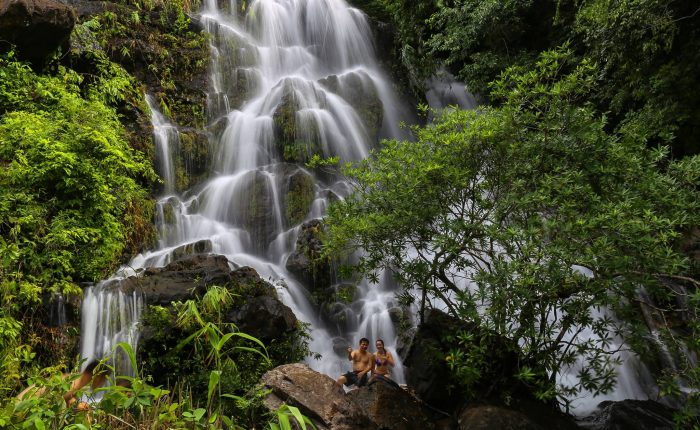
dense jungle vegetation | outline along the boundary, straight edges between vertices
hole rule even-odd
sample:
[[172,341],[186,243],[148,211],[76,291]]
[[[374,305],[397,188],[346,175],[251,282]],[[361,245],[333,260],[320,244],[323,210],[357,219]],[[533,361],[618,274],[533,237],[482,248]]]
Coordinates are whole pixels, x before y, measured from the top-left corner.
[[[369,159],[342,169],[357,187],[354,196],[333,206],[329,214],[327,258],[362,248],[367,253],[353,270],[372,279],[377,268],[391,268],[404,288],[402,300],[423,310],[436,305],[476,329],[452,334],[453,349],[442,358],[449,363],[457,392],[478,396],[472,388],[493,362],[495,338],[511,339],[520,360],[515,376],[540,400],[565,406],[584,391],[608,392],[615,383],[614,337],[620,336],[656,370],[663,396],[681,398],[686,407],[678,417],[678,426],[697,426],[700,374],[684,351],[699,352],[700,265],[697,261],[700,171],[698,128],[700,116],[700,9],[694,3],[669,0],[352,0],[374,20],[390,23],[395,32],[394,55],[418,95],[427,76],[445,69],[463,80],[485,103],[475,111],[450,110],[433,113],[421,104],[420,111],[435,118],[431,124],[413,128],[414,141],[385,141]],[[124,1],[134,12],[123,16],[108,12],[76,26],[75,33],[93,46],[90,71],[73,69],[59,52],[46,68],[37,70],[18,60],[10,49],[0,59],[0,428],[240,428],[289,426],[289,419],[305,421],[295,408],[281,408],[275,417],[263,413],[262,391],[253,386],[262,373],[278,364],[301,359],[308,354],[303,334],[284,345],[265,345],[219,319],[237,300],[226,288],[213,288],[203,297],[167,308],[153,307],[146,315],[158,339],[187,358],[154,355],[144,369],[127,345],[118,345],[139,370],[126,387],[113,385],[93,413],[67,408],[61,398],[69,383],[60,373],[75,370],[75,358],[56,345],[57,335],[41,324],[46,294],[80,295],[80,282],[99,280],[152,240],[154,174],[146,144],[133,137],[123,115],[125,108],[146,112],[141,84],[113,60],[132,56],[129,46],[110,46],[109,39],[159,15],[174,47],[183,39],[199,50],[206,41],[190,31],[187,13],[198,6],[188,1]],[[166,50],[161,62],[145,66],[159,81],[163,110],[203,123],[204,112],[174,99],[176,71]],[[660,335],[680,365],[662,372],[657,349],[639,307],[652,305]],[[15,394],[31,383],[46,387],[46,395],[16,403]],[[559,384],[556,377],[583,358],[576,381]],[[179,385],[164,386],[165,376],[188,375]],[[509,387],[498,387],[502,402],[509,402]]]

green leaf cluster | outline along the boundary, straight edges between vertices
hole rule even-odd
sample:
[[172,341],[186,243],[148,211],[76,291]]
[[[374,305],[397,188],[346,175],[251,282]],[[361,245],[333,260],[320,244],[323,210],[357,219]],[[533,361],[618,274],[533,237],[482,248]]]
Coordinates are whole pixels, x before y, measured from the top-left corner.
[[[10,53],[0,57],[0,256],[0,319],[10,328],[40,316],[37,310],[45,293],[80,294],[78,282],[100,280],[116,267],[127,248],[142,232],[141,226],[150,219],[148,195],[142,184],[155,178],[150,163],[129,146],[124,129],[115,111],[106,103],[119,103],[122,93],[135,90],[123,69],[104,69],[95,85],[114,83],[114,93],[101,93],[89,84],[84,84],[82,76],[71,70],[60,67],[53,76],[37,74]],[[18,330],[3,330],[2,349],[5,381],[12,388],[12,381],[19,377],[14,351],[22,342]]]
[[602,111],[609,111],[608,129],[632,122],[651,130],[655,143],[672,144],[674,155],[697,154],[700,148],[694,135],[700,111],[698,92],[699,84],[697,70],[700,65],[700,16],[696,3],[667,0],[436,0],[416,3],[408,0],[373,0],[360,5],[370,12],[381,6],[396,28],[399,57],[406,66],[416,86],[443,65],[466,82],[471,90],[484,96],[490,95],[488,84],[503,71],[512,66],[534,67],[541,52],[568,43],[579,58],[588,58],[599,64],[600,82],[586,97]]

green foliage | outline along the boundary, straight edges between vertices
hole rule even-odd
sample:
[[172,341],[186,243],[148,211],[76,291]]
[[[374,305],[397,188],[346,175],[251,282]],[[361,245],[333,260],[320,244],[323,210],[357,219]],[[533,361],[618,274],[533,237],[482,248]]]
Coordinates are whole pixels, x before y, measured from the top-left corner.
[[[0,123],[0,158],[3,164],[0,174],[0,230],[3,248],[8,250],[2,267],[6,288],[18,294],[25,303],[35,302],[41,290],[28,285],[38,283],[50,287],[69,289],[73,281],[100,279],[117,263],[127,233],[121,219],[129,202],[144,198],[144,192],[134,180],[138,177],[152,177],[151,168],[139,155],[130,149],[124,139],[123,130],[114,113],[99,100],[91,97],[83,99],[74,83],[80,79],[70,71],[65,71],[65,80],[34,75],[27,67],[4,57],[0,62],[4,73],[14,78],[3,80],[0,105],[11,111],[4,114]],[[26,94],[21,100],[17,94]]]
[[192,399],[198,399],[200,407],[204,406],[209,415],[229,416],[234,424],[250,427],[266,419],[262,400],[266,393],[255,387],[263,373],[280,364],[302,360],[308,353],[306,334],[300,329],[297,335],[288,336],[283,340],[277,340],[266,346],[259,340],[238,330],[234,324],[225,322],[225,316],[233,307],[242,305],[242,299],[225,287],[210,287],[200,299],[176,303],[172,309],[152,305],[144,317],[144,323],[152,334],[147,345],[142,345],[140,352],[141,358],[148,373],[155,375],[157,383],[179,386],[191,393]]
[[[332,206],[328,216],[329,253],[365,249],[357,269],[369,276],[379,268],[391,268],[409,293],[417,288],[456,316],[516,342],[522,348],[519,372],[523,381],[534,381],[532,389],[543,399],[569,400],[585,389],[594,392],[609,392],[615,381],[612,337],[617,333],[631,334],[633,326],[618,325],[611,317],[591,310],[608,306],[621,313],[635,303],[640,284],[656,295],[668,296],[670,291],[658,285],[659,274],[680,275],[687,268],[687,261],[673,249],[681,230],[698,223],[697,158],[679,164],[669,161],[663,148],[647,150],[644,133],[606,131],[606,119],[584,102],[596,84],[596,68],[588,62],[572,62],[572,52],[563,49],[544,53],[533,69],[511,68],[492,84],[491,98],[502,104],[499,108],[484,107],[477,111],[452,110],[439,115],[433,125],[414,129],[416,142],[387,141],[374,156],[345,171],[357,185],[353,196]],[[555,377],[581,360],[578,382],[554,387]],[[472,366],[473,357],[453,355],[457,372]],[[588,338],[592,332],[600,341]]]
[[397,29],[397,37],[401,52],[400,57],[412,75],[413,84],[417,84],[444,65],[468,84],[470,89],[485,96],[489,94],[488,84],[503,71],[512,66],[533,67],[541,52],[569,42],[579,58],[589,58],[598,64],[601,77],[596,89],[585,97],[596,104],[601,111],[613,113],[608,120],[608,129],[632,123],[647,128],[654,144],[671,144],[675,155],[695,154],[700,151],[695,134],[697,119],[700,115],[699,78],[695,71],[700,67],[700,16],[694,3],[669,0],[579,0],[463,0],[414,2],[406,0],[375,0],[358,2],[360,6],[371,12],[381,5]]
[[7,324],[2,337],[3,387],[12,389],[20,376],[16,350],[28,340],[29,333],[18,333],[13,321],[29,309],[33,310],[24,320],[24,330],[34,330],[33,318],[42,317],[36,309],[45,293],[59,291],[65,294],[81,294],[77,282],[101,279],[115,267],[125,251],[143,245],[137,238],[144,234],[143,224],[150,223],[149,211],[141,211],[149,198],[139,182],[155,179],[152,169],[141,155],[128,146],[124,130],[110,104],[122,103],[126,92],[133,92],[133,83],[120,68],[106,67],[94,83],[109,90],[101,94],[74,71],[59,67],[55,77],[37,75],[26,65],[15,61],[11,53],[0,57],[0,221],[0,301],[3,309],[1,317]]
[[[304,416],[296,407],[283,404],[276,412],[278,422],[276,423],[271,422],[269,425],[270,430],[291,430],[299,427],[302,430],[307,430],[307,425],[312,429],[317,429],[308,417]],[[290,420],[291,416],[294,420],[294,426]]]

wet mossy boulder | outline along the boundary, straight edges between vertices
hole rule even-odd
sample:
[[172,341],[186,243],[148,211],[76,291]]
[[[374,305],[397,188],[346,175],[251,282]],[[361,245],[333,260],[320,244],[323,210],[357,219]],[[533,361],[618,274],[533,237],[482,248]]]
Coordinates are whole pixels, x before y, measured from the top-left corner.
[[319,83],[332,92],[343,98],[347,103],[351,105],[363,123],[366,129],[368,137],[372,140],[376,140],[382,125],[383,119],[383,104],[379,96],[376,88],[370,76],[363,72],[350,72],[343,75],[331,75],[323,79],[319,80]]
[[238,220],[236,222],[248,231],[251,237],[252,244],[256,252],[262,253],[266,250],[267,246],[274,238],[277,226],[273,185],[271,178],[263,172],[256,171],[249,174],[238,195],[235,202]]
[[[282,97],[275,110],[273,117],[274,135],[278,152],[286,162],[303,163],[309,160],[315,155],[323,155],[320,132],[314,114],[312,110],[301,110],[301,105],[297,92],[294,87],[295,83],[292,79],[288,79],[283,83],[284,87]],[[325,94],[321,91],[314,91],[316,99],[314,103],[322,109],[325,105]]]
[[310,208],[315,196],[315,184],[311,175],[303,170],[299,169],[286,178],[284,197],[284,204],[285,224],[287,228],[302,223],[309,212]]
[[[221,82],[221,93],[213,95],[218,99],[214,100],[217,107],[214,112],[223,113],[231,109],[237,109],[241,107],[244,101],[249,100],[252,94],[258,90],[262,77],[257,67],[258,59],[257,48],[241,37],[233,33],[229,29],[212,24],[212,35],[215,45],[219,47],[219,54],[216,59],[218,66],[222,72],[220,76]],[[220,98],[225,94],[226,100]]]
[[322,240],[324,228],[321,220],[315,219],[303,224],[296,243],[296,247],[294,251],[288,258],[286,264],[286,268],[300,280],[309,290],[313,291],[324,290],[330,287],[333,281],[330,262],[321,256],[321,253],[323,244]]
[[195,129],[189,128],[180,130],[179,139],[179,150],[177,154],[175,169],[176,173],[176,189],[179,191],[184,191],[200,183],[206,179],[208,163],[209,163],[209,142],[206,134]]

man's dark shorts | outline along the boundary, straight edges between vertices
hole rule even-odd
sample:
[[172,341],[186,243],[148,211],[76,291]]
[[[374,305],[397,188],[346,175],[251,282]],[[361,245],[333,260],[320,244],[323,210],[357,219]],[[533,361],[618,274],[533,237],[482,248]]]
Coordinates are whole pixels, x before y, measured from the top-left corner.
[[358,376],[359,371],[351,371],[343,375],[346,379],[345,386],[355,385],[359,387],[366,385],[368,378],[367,372],[359,379]]

